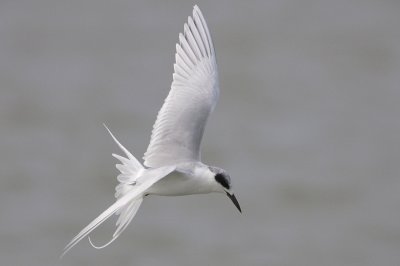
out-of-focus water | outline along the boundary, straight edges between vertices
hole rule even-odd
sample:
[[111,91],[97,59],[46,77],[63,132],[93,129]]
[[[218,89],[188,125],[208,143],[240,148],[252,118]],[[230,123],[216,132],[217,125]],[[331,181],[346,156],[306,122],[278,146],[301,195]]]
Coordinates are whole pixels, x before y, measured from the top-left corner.
[[[219,63],[221,88],[221,99],[208,125],[203,143],[203,158],[206,163],[223,167],[230,172],[243,212],[241,216],[227,198],[221,195],[206,195],[170,198],[155,197],[147,199],[130,226],[115,243],[101,251],[93,249],[85,239],[61,261],[57,260],[64,246],[81,229],[114,201],[113,195],[117,172],[111,153],[119,151],[101,124],[106,122],[121,142],[140,158],[147,146],[155,117],[168,91],[172,76],[175,44],[194,3],[190,1],[82,1],[18,0],[0,2],[0,256],[2,265],[292,265],[300,266],[342,265],[400,265],[400,255],[400,7],[400,1],[294,1],[197,1],[205,16],[213,35]],[[93,238],[96,243],[103,243],[111,236],[113,227],[111,222],[95,231]]]

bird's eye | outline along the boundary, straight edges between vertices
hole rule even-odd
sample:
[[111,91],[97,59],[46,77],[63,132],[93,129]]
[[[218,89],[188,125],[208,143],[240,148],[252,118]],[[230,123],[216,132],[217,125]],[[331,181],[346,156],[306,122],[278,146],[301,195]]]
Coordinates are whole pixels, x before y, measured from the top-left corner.
[[228,180],[227,179],[223,174],[219,173],[215,175],[215,180],[225,188],[228,189],[230,189],[230,185]]

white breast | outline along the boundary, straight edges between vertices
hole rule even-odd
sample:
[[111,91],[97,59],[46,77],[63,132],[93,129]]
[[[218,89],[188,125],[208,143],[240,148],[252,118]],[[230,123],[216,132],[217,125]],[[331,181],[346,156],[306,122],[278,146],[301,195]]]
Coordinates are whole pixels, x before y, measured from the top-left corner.
[[190,163],[191,164],[185,164],[177,168],[177,170],[155,183],[152,187],[148,189],[147,193],[149,194],[165,196],[175,196],[195,194],[205,194],[217,191],[216,190],[216,183],[212,174],[206,165],[199,163],[194,164]]

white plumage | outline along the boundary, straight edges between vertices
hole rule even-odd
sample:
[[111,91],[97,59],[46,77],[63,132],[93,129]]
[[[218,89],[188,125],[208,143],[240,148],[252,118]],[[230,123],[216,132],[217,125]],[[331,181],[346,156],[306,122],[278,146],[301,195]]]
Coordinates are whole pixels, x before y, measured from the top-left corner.
[[155,167],[187,161],[200,161],[200,144],[204,130],[208,117],[216,105],[219,96],[218,77],[215,53],[210,33],[204,18],[199,8],[195,6],[193,12],[193,19],[189,16],[188,23],[184,25],[184,33],[179,35],[179,42],[176,46],[176,50],[173,79],[170,92],[158,114],[157,119],[154,125],[150,143],[148,148],[144,156],[144,165],[150,167]]
[[113,214],[119,215],[116,225],[116,229],[110,241],[101,246],[95,246],[89,238],[90,243],[96,248],[103,248],[115,240],[125,229],[135,215],[146,195],[157,195],[172,196],[216,192],[226,193],[240,211],[240,207],[233,193],[229,176],[223,169],[208,166],[200,162],[200,145],[207,120],[216,105],[219,96],[218,77],[215,53],[210,33],[205,20],[199,8],[194,6],[193,15],[184,26],[184,33],[179,35],[179,42],[176,46],[176,50],[173,79],[170,91],[158,115],[154,125],[149,146],[144,156],[144,165],[149,168],[143,167],[139,162],[114,136],[110,130],[106,127],[113,139],[125,154],[127,158],[114,154],[112,155],[122,163],[115,166],[121,172],[117,178],[119,182],[116,188],[116,202],[107,209],[75,236],[65,248],[62,256]]

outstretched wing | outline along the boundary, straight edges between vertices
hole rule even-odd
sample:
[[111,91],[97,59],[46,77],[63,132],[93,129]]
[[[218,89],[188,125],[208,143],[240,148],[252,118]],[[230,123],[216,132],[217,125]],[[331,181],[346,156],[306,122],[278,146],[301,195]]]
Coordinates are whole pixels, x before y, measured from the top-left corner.
[[179,42],[176,46],[176,50],[173,79],[170,92],[158,114],[155,124],[154,124],[150,143],[144,157],[144,165],[150,167],[157,167],[174,164],[184,161],[200,161],[200,146],[205,126],[208,118],[215,106],[219,96],[218,77],[215,53],[210,33],[205,20],[199,8],[195,5],[193,11],[193,16],[188,18],[188,22],[184,26],[184,33],[179,35]]

